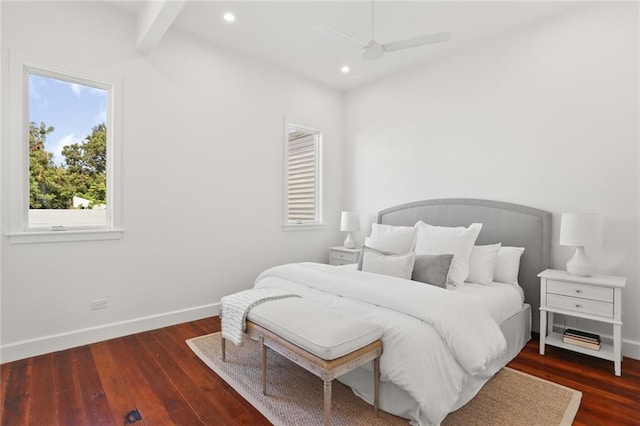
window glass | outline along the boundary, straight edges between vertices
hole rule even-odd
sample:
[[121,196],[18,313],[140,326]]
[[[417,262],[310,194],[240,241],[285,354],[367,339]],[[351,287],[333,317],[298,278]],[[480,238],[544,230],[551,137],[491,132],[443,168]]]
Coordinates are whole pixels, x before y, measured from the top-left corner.
[[28,147],[29,168],[28,203],[28,228],[64,229],[68,227],[89,228],[109,226],[110,201],[108,197],[108,175],[107,148],[109,139],[108,130],[108,89],[92,85],[83,80],[82,84],[71,77],[67,80],[45,75],[29,69],[28,74]]

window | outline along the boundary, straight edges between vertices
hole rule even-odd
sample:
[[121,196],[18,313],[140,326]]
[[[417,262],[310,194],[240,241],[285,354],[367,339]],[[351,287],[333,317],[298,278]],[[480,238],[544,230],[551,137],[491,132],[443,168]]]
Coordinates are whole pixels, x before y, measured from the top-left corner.
[[[24,164],[11,172],[13,204],[11,242],[65,241],[120,238],[120,231],[114,225],[114,183],[113,88],[111,84],[31,65],[21,65],[20,75],[22,92],[12,91],[13,103],[22,114],[15,116],[16,130],[11,137],[12,144],[20,151],[13,151],[15,164]],[[10,74],[16,80],[17,70]]]
[[36,70],[28,69],[28,111],[29,203],[28,228],[59,229],[74,227],[106,227],[108,223],[107,170],[107,143],[109,135],[107,131],[108,89],[102,85],[85,82],[80,83],[69,78],[65,80],[48,76]]
[[317,130],[290,124],[287,127],[285,158],[285,229],[303,229],[322,225],[321,162],[321,144],[322,140],[321,133]]

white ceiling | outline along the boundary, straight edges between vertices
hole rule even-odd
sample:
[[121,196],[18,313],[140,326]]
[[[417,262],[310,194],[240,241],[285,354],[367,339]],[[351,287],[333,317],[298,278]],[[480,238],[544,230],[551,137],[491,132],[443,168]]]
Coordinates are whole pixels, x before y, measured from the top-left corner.
[[[172,28],[191,34],[223,47],[239,51],[339,89],[351,89],[417,64],[426,62],[438,56],[485,38],[498,37],[575,5],[569,2],[515,2],[397,1],[375,2],[375,40],[384,43],[445,31],[451,32],[451,41],[388,53],[382,59],[375,61],[360,61],[360,46],[347,40],[330,34],[314,31],[311,27],[316,24],[323,24],[337,29],[367,43],[371,37],[371,1],[295,1],[273,2],[265,1],[249,2],[241,1],[229,2],[189,0],[173,23]],[[140,9],[142,3],[128,2],[123,6],[134,14]],[[235,13],[236,21],[230,24],[221,18],[228,11]],[[346,63],[356,69],[349,75],[343,75],[339,68]]]

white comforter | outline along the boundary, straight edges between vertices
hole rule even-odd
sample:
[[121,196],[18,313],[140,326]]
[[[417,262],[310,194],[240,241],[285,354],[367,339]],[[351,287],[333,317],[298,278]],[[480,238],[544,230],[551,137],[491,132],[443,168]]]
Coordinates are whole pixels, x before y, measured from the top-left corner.
[[[410,394],[418,403],[420,411],[413,420],[418,423],[439,424],[452,409],[469,377],[483,372],[491,361],[499,357],[506,349],[505,339],[498,325],[487,312],[480,310],[468,297],[430,285],[392,277],[313,263],[300,263],[280,266],[267,270],[257,277],[255,288],[274,287],[289,291],[331,307],[379,324],[383,329],[384,352],[381,361],[381,380],[392,382]],[[385,401],[381,400],[381,406],[385,410]]]

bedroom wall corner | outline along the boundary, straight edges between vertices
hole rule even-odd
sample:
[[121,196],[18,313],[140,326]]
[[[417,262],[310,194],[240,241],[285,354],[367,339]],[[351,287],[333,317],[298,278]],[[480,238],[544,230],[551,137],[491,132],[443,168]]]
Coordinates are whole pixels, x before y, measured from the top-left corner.
[[[640,201],[639,58],[638,3],[581,3],[546,18],[472,45],[346,94],[345,129],[346,194],[367,224],[375,221],[377,211],[398,204],[431,198],[474,198],[496,200],[526,205],[553,212],[553,266],[561,270],[573,253],[573,248],[558,246],[559,217],[562,212],[595,212],[603,216],[605,232],[603,248],[587,248],[600,273],[625,276],[629,280],[623,296],[623,321],[624,355],[640,359]],[[556,325],[585,326],[610,336],[611,330],[598,324],[577,323],[568,317]]]
[[[112,75],[122,81],[122,184],[123,236],[120,240],[32,244],[10,244],[7,239],[6,191],[11,185],[2,174],[1,321],[2,362],[217,314],[221,296],[251,287],[259,272],[277,264],[300,261],[327,262],[327,247],[340,240],[339,223],[343,200],[343,93],[245,56],[170,29],[156,48],[145,57],[136,51],[135,16],[109,2],[77,2],[61,4],[54,2],[2,2],[2,59],[10,51],[20,51],[47,65],[64,70],[68,66],[91,78],[93,72]],[[325,171],[323,184],[326,227],[322,230],[287,232],[282,230],[283,116],[323,132]],[[90,300],[108,298],[108,309],[90,310]],[[3,72],[0,81],[3,94],[10,83]],[[9,104],[3,97],[3,124]]]

